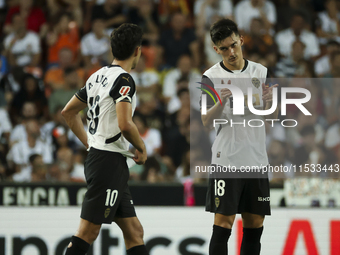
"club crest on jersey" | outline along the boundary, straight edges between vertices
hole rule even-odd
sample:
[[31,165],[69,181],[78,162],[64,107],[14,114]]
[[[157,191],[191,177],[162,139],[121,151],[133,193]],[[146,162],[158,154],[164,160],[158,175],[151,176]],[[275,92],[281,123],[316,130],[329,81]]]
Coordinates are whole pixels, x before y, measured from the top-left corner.
[[119,89],[119,93],[123,96],[126,96],[130,90],[130,87],[128,86],[122,86],[120,90]]
[[253,79],[252,77],[252,84],[257,88],[261,87],[260,86],[260,80],[259,79],[254,77]]
[[110,208],[108,208],[105,210],[104,217],[107,218],[109,216],[110,212]]
[[220,204],[220,200],[217,196],[215,199],[215,204],[216,208],[218,208]]
[[217,152],[217,158],[220,158],[221,152],[219,152],[221,151]]

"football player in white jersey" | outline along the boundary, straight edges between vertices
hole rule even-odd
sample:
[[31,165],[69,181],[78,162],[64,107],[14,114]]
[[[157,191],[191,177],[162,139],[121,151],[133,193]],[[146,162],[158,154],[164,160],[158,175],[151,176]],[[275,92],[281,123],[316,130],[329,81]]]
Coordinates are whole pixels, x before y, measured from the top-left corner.
[[[265,145],[265,127],[251,127],[246,124],[240,125],[243,121],[247,122],[251,119],[257,119],[264,120],[264,116],[256,116],[249,111],[248,107],[244,106],[244,115],[233,115],[233,99],[231,91],[225,88],[214,90],[214,84],[230,84],[238,87],[247,97],[247,87],[252,87],[252,94],[254,108],[261,109],[270,109],[272,104],[272,89],[279,85],[266,86],[267,68],[259,64],[243,58],[242,47],[244,40],[238,31],[237,25],[230,19],[222,19],[213,24],[210,29],[210,33],[214,46],[215,51],[222,57],[222,61],[209,68],[203,75],[202,82],[202,88],[216,92],[221,98],[216,97],[217,104],[207,95],[207,113],[201,115],[203,126],[212,126],[214,119],[224,119],[229,121],[229,125],[216,125],[217,136],[212,147],[212,166],[232,167],[238,171],[243,167],[260,167],[269,165]],[[259,255],[261,247],[260,240],[263,229],[263,223],[265,215],[270,215],[270,205],[269,184],[268,177],[256,175],[256,179],[249,175],[221,175],[210,179],[207,195],[206,210],[215,214],[213,230],[209,248],[209,255],[228,255],[228,249],[227,245],[236,214],[241,213],[243,224],[243,236],[241,248],[241,255]],[[267,119],[277,119],[277,108],[274,113],[265,117]],[[231,120],[240,124],[230,125]],[[203,90],[202,94],[207,94]]]
[[[129,178],[128,161],[143,165],[147,157],[145,146],[132,119],[132,116],[136,106],[136,92],[135,83],[129,73],[137,64],[141,54],[142,31],[140,27],[132,24],[123,24],[111,33],[111,47],[114,59],[112,64],[102,68],[90,76],[84,87],[75,94],[62,111],[63,116],[71,129],[87,148],[89,152],[85,162],[85,175],[88,189],[83,202],[79,228],[71,240],[66,251],[66,255],[85,255],[98,235],[102,224],[111,224],[113,220],[122,230],[128,255],[145,255],[149,254],[144,244],[143,237],[143,228],[136,215],[133,203],[127,182]],[[88,132],[86,134],[78,112],[87,107],[89,108],[87,115]],[[134,155],[128,151],[129,142],[137,149]]]

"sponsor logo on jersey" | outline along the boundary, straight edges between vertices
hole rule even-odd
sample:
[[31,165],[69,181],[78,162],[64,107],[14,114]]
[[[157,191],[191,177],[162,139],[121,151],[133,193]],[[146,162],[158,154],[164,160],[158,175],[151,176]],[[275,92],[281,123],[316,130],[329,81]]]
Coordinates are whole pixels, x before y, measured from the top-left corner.
[[270,201],[270,197],[258,197],[258,201],[263,202],[269,202]]
[[128,81],[126,82],[129,82],[129,78],[131,77],[123,77],[125,76],[121,77],[126,80]]
[[107,218],[109,216],[110,212],[110,208],[108,208],[105,210],[104,217]]
[[261,87],[260,86],[260,80],[259,79],[254,77],[253,79],[252,77],[252,84],[257,88]]
[[215,204],[216,208],[218,208],[220,204],[220,200],[217,196],[215,199]]
[[120,90],[119,89],[119,93],[123,96],[126,96],[130,90],[130,87],[128,86],[122,86]]

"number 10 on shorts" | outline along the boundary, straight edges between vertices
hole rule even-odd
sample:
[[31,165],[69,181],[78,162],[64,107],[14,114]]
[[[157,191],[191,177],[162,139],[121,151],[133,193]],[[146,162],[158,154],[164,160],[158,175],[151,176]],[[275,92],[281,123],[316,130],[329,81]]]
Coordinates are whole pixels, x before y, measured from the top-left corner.
[[118,191],[113,189],[111,193],[111,189],[107,189],[106,192],[107,193],[106,198],[105,206],[109,206],[109,204],[112,208],[113,207],[115,203],[118,196]]
[[215,178],[214,182],[215,192],[215,197],[216,195],[220,196],[223,196],[225,193],[225,181],[223,180],[216,180]]

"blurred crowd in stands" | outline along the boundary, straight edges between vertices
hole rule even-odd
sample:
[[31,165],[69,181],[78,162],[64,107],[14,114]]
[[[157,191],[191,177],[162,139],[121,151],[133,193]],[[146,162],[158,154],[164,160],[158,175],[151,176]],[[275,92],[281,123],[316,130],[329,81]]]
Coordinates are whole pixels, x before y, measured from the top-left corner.
[[[92,73],[111,62],[110,33],[122,23],[131,22],[141,26],[145,32],[142,47],[142,56],[136,69],[131,73],[136,83],[138,102],[134,120],[147,147],[148,160],[144,166],[136,166],[130,169],[132,180],[151,182],[184,182],[189,179],[195,182],[205,182],[204,176],[195,175],[189,164],[193,160],[200,165],[209,165],[211,153],[207,145],[213,141],[213,133],[195,120],[190,121],[190,116],[199,114],[199,90],[189,84],[190,79],[199,79],[204,71],[221,60],[212,47],[209,30],[212,23],[223,17],[235,20],[244,38],[243,52],[245,58],[262,64],[268,68],[269,75],[278,79],[281,86],[304,87],[311,91],[312,98],[306,107],[312,112],[313,116],[306,116],[296,107],[288,108],[286,119],[296,119],[299,123],[296,128],[283,128],[280,124],[267,128],[267,146],[270,165],[307,164],[320,164],[329,166],[340,162],[340,80],[340,5],[340,1],[333,0],[122,0],[0,0],[0,180],[20,182],[65,181],[84,182],[83,166],[87,151],[67,126],[60,113],[62,108]],[[274,173],[272,182],[280,182],[284,178],[293,177],[294,173]],[[201,150],[190,151],[190,143],[202,144]],[[313,175],[331,177],[333,172],[321,172]],[[86,110],[81,115],[86,129]],[[305,78],[334,78],[321,80]]]

